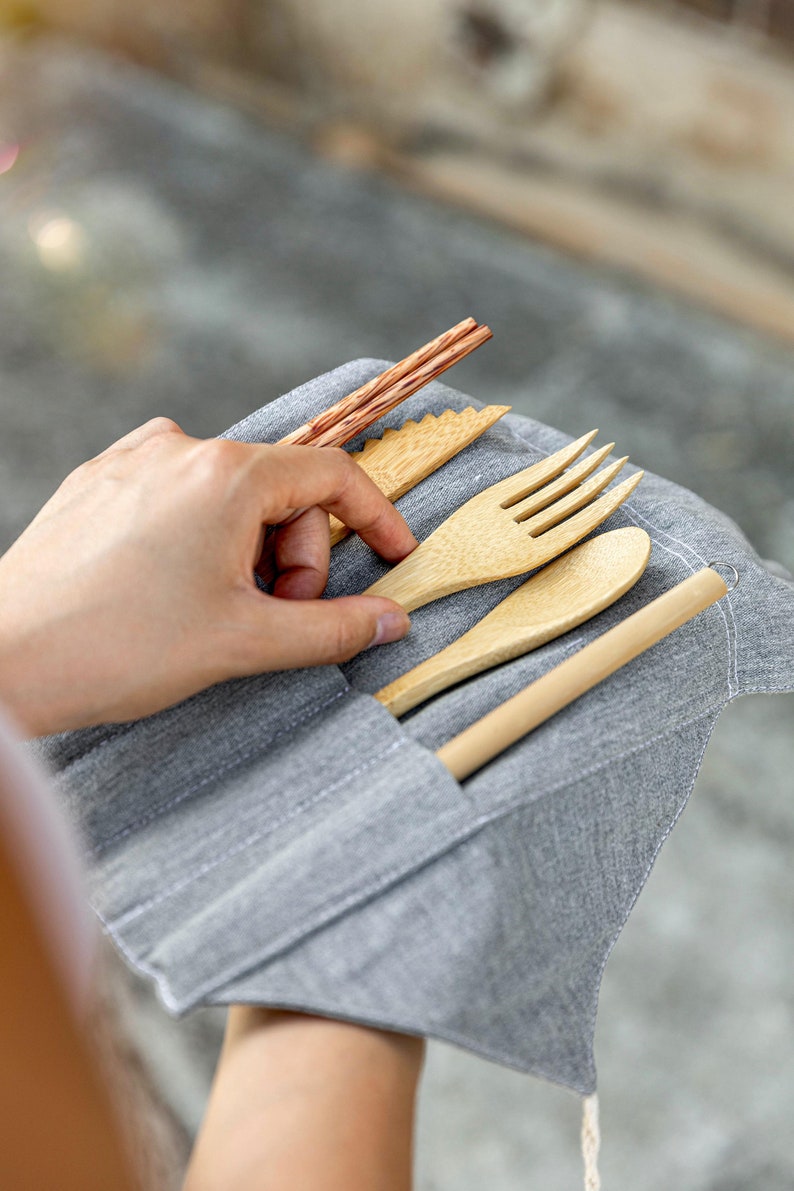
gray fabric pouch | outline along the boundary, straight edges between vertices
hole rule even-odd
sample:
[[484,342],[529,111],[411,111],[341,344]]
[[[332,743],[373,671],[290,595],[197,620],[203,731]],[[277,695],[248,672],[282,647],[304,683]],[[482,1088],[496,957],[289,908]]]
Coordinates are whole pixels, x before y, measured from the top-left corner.
[[[249,1002],[292,1007],[450,1040],[497,1061],[589,1093],[595,1086],[592,1039],[603,965],[663,842],[687,800],[713,725],[726,701],[742,693],[794,689],[794,582],[762,564],[734,524],[690,492],[648,473],[633,497],[603,528],[635,523],[654,541],[650,564],[640,582],[614,606],[559,640],[454,688],[397,722],[370,694],[460,635],[524,580],[522,576],[448,597],[416,611],[406,640],[366,651],[348,663],[224,683],[147,720],[50,737],[33,746],[53,772],[86,844],[94,909],[130,963],[153,978],[165,1005],[177,1015],[201,1004]],[[504,753],[461,787],[441,765],[433,750],[585,643],[714,559],[733,565],[741,576],[737,589]],[[510,415],[398,503],[420,540],[475,492],[561,447],[569,437],[532,421]],[[253,414],[226,434],[242,441],[273,441],[387,367],[384,361],[359,360],[322,376]],[[361,591],[386,568],[357,537],[334,549],[328,596]],[[425,413],[479,404],[435,382],[368,431],[368,438]]]

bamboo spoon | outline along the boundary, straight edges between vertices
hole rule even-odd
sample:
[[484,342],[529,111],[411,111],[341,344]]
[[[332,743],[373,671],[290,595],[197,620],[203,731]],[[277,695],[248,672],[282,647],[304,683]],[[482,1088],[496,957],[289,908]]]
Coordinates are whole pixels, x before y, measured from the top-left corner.
[[623,595],[635,583],[646,568],[651,548],[650,537],[640,528],[632,527],[602,533],[544,567],[512,593],[478,624],[446,648],[377,692],[374,696],[397,717],[455,683],[535,649],[594,616]]
[[586,646],[443,746],[436,755],[458,780],[463,780],[582,694],[724,596],[729,589],[722,577],[711,567],[704,567]]

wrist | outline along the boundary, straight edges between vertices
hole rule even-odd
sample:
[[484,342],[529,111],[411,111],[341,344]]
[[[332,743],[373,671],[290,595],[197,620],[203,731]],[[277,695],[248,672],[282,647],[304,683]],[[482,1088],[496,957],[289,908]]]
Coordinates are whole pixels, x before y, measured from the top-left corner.
[[78,692],[73,683],[70,688],[58,681],[57,672],[52,653],[44,642],[36,642],[29,636],[2,625],[0,629],[0,700],[23,734],[30,737],[46,735],[82,725],[86,720],[79,710]]

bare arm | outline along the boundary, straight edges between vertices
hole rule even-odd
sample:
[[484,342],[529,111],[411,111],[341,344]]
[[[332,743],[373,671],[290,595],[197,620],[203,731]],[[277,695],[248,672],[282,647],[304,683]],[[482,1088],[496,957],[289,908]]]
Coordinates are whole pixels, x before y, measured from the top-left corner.
[[236,1006],[230,1010],[227,1034],[208,1109],[192,1158],[183,1191],[408,1191],[411,1186],[415,1098],[424,1055],[422,1039],[302,1014]]

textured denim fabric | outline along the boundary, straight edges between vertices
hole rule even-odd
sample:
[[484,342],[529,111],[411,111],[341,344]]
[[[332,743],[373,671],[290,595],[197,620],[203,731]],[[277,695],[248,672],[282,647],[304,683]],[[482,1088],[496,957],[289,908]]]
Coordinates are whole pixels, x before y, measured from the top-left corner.
[[[794,689],[794,582],[761,562],[732,521],[690,492],[648,473],[633,497],[603,528],[639,524],[654,540],[650,564],[640,582],[617,604],[563,638],[448,691],[397,723],[370,694],[460,635],[524,580],[524,576],[453,595],[416,611],[408,639],[364,652],[349,663],[224,683],[166,712],[136,723],[66,734],[37,743],[87,843],[94,908],[129,961],[156,981],[165,1006],[179,1014],[199,1004],[249,1002],[293,1007],[451,1040],[480,1054],[588,1093],[594,1089],[593,1037],[599,984],[605,961],[663,842],[688,798],[712,728],[725,702],[741,693]],[[714,559],[735,565],[741,580],[733,592],[527,737],[461,786],[437,762],[433,750],[585,643]],[[527,419],[509,416],[398,502],[421,539],[469,496],[562,446],[568,436]],[[271,442],[385,368],[385,361],[361,360],[339,368],[256,412],[227,432],[230,438]],[[386,568],[358,538],[350,538],[334,550],[328,595],[361,591]],[[473,401],[436,382],[397,409],[369,432]]]

